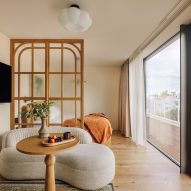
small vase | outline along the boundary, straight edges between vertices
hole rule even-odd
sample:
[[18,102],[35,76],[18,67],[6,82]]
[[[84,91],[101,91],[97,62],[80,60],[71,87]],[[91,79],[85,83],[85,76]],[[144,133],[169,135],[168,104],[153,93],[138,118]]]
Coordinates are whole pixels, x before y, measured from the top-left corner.
[[49,136],[50,135],[47,129],[46,124],[46,118],[41,118],[41,127],[39,131],[38,130],[39,134],[39,138],[45,138]]

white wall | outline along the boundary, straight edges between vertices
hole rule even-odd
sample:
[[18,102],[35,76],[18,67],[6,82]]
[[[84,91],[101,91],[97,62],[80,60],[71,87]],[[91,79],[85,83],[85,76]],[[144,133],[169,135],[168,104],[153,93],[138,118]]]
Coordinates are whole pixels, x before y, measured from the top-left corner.
[[85,87],[84,85],[85,91],[85,114],[88,114],[94,112],[101,112],[107,115],[109,119],[111,122],[113,129],[117,129],[118,127],[118,107],[119,89],[120,67],[114,66],[107,67],[99,66],[85,66]]
[[[1,147],[1,136],[3,132],[10,130],[10,103],[0,103],[0,149]],[[7,63],[5,64],[10,64],[10,43],[9,38],[8,38],[4,35],[1,32],[0,34],[0,62]],[[2,91],[1,89],[0,91]]]

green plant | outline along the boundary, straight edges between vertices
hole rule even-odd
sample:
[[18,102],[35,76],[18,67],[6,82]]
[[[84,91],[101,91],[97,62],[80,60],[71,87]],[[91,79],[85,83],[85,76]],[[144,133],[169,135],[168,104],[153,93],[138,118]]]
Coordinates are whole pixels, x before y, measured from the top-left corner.
[[36,119],[39,118],[44,119],[49,116],[50,110],[50,106],[54,103],[52,102],[45,101],[43,102],[32,102],[27,104],[28,108],[27,110],[23,110],[21,113],[21,117],[24,118],[32,118]]

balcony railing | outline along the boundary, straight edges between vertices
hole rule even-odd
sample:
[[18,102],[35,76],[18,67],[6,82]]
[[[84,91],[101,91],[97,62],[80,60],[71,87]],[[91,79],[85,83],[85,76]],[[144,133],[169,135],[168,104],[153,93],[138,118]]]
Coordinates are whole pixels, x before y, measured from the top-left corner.
[[171,158],[173,158],[178,164],[180,161],[180,122],[172,120],[166,118],[151,114],[147,114],[146,118],[147,128],[147,138],[149,142],[150,142],[157,147],[163,152]]
[[[146,114],[147,117],[155,119],[161,121],[165,123],[168,123],[169,125],[173,125],[177,127],[180,127],[180,120],[177,121],[169,119],[169,118],[164,117],[149,113]],[[179,120],[179,117],[178,118]]]
[[176,100],[176,102],[174,101],[170,103],[166,102],[160,102],[160,103],[155,100],[151,102],[148,101],[147,106],[147,114],[150,115],[157,116],[162,118],[171,120],[176,122],[177,121],[180,125],[180,100]]

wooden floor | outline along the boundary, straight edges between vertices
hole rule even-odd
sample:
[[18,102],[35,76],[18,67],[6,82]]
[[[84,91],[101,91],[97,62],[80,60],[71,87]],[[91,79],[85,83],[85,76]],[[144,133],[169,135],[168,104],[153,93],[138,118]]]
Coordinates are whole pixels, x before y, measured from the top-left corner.
[[164,156],[160,152],[154,148],[150,144],[146,144],[146,146],[137,146],[128,138],[123,138],[120,134],[115,132],[112,138],[112,149],[115,155],[116,159],[116,175],[114,181],[115,190],[118,191],[191,191],[191,177],[184,175],[180,175],[179,171],[179,167],[177,166]]

